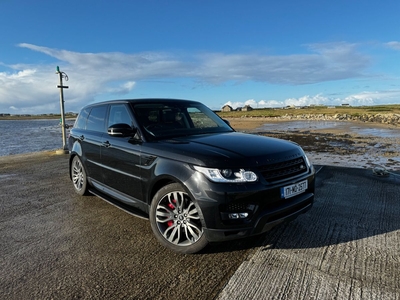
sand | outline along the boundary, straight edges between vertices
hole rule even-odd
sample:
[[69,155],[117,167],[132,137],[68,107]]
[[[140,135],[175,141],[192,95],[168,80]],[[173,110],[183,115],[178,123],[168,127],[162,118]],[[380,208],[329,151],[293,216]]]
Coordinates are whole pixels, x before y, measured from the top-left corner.
[[335,126],[322,126],[327,122],[320,121],[318,122],[312,121],[309,126],[298,126],[300,122],[308,125],[307,121],[285,121],[273,120],[262,118],[240,118],[236,119],[228,119],[231,125],[235,130],[250,133],[285,139],[293,141],[299,144],[306,152],[310,160],[317,165],[330,165],[359,168],[369,168],[374,170],[387,172],[400,170],[400,128],[391,125],[376,123],[348,122],[332,122]]

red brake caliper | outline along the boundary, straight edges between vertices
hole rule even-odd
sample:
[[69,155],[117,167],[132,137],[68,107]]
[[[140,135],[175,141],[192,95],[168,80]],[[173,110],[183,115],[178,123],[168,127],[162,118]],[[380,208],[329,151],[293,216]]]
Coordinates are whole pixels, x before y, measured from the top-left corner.
[[[167,222],[168,227],[170,227],[174,225],[174,221],[170,220]],[[175,208],[175,207],[172,203],[168,203],[168,207],[172,210],[176,209]],[[174,199],[171,201],[174,203],[176,203],[176,200]]]

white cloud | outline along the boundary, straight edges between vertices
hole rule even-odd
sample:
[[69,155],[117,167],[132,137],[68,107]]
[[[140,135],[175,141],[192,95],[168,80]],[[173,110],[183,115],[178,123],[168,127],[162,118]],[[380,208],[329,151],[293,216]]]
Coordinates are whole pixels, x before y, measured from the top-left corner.
[[400,98],[400,90],[394,90],[390,91],[384,91],[366,92],[362,92],[357,94],[351,95],[343,99],[341,103],[348,103],[354,106],[365,105],[372,105],[387,104],[398,103]]
[[314,52],[311,54],[281,56],[250,54],[246,55],[210,54],[202,55],[200,58],[202,61],[198,69],[192,72],[197,72],[196,76],[212,82],[219,83],[224,82],[229,80],[242,82],[250,80],[260,82],[267,82],[277,84],[287,84],[294,85],[315,83],[319,82],[345,79],[364,76],[363,72],[369,64],[369,58],[357,52],[355,44],[340,43],[332,44],[318,44],[310,45],[308,48]]
[[292,106],[300,106],[319,105],[324,105],[328,104],[333,101],[332,100],[332,99],[325,97],[320,94],[314,96],[306,95],[302,97],[298,98],[293,98],[287,99],[283,102],[287,105]]
[[282,101],[272,100],[263,100],[257,101],[253,99],[247,100],[243,102],[233,102],[229,101],[225,103],[235,109],[239,107],[243,107],[245,105],[249,105],[254,108],[276,108],[290,106],[299,106],[322,105],[328,105],[326,106],[334,105],[339,106],[345,103],[355,106],[389,104],[398,103],[400,98],[400,90],[394,90],[392,91],[361,92],[341,98],[337,97],[335,98],[326,96],[319,94],[313,96],[307,95],[297,98],[288,98]]
[[387,46],[391,48],[396,50],[400,50],[400,42],[396,41],[393,41],[386,43]]
[[59,50],[24,43],[19,46],[49,55],[61,61],[69,64],[71,68],[85,76],[92,74],[100,75],[97,78],[107,82],[114,80],[141,80],[149,78],[174,78],[181,77],[207,81],[211,83],[219,83],[231,80],[240,82],[249,80],[282,84],[302,84],[319,82],[329,80],[345,79],[362,75],[363,70],[367,67],[369,62],[368,58],[356,51],[356,45],[347,43],[315,44],[308,46],[313,53],[309,54],[281,56],[252,54],[226,54],[216,53],[196,55],[184,59],[171,54],[150,52],[134,54],[115,53],[79,53],[63,50]]
[[107,93],[118,94],[126,94],[133,90],[136,84],[134,81],[129,81],[118,85],[115,87],[111,87],[106,90]]
[[[239,84],[246,81],[293,85],[316,83],[365,76],[364,72],[369,65],[369,58],[357,51],[357,45],[345,43],[319,44],[309,45],[310,54],[280,55],[207,53],[181,56],[165,53],[152,52],[129,54],[116,52],[108,53],[82,53],[21,43],[20,47],[45,54],[55,59],[52,65],[17,64],[9,65],[0,64],[9,71],[0,73],[0,112],[13,106],[22,113],[32,113],[55,112],[59,91],[56,87],[57,79],[55,72],[56,62],[70,77],[69,82],[64,84],[74,86],[64,93],[68,100],[68,110],[76,111],[83,105],[103,95],[126,95],[136,89],[138,81],[170,79],[179,89],[178,79],[187,79],[192,81],[193,87],[200,84],[215,85],[232,81]],[[307,103],[314,99],[299,98],[282,101],[268,100],[249,102],[257,106],[269,105],[280,106],[287,103]]]
[[244,105],[244,103],[242,102],[235,102],[229,101],[227,102],[223,105],[222,106],[222,107],[226,105],[228,105],[235,109],[239,107],[243,107]]
[[246,103],[243,104],[248,105],[249,105],[253,107],[257,107],[258,105],[258,104],[254,99],[250,99],[244,102]]
[[258,102],[258,106],[259,108],[274,107],[281,107],[285,106],[284,101],[272,100],[261,100]]

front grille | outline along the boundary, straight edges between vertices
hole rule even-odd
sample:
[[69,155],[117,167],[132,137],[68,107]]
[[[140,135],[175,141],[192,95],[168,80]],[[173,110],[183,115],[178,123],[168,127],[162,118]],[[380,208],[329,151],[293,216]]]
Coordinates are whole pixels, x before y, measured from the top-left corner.
[[248,209],[247,207],[248,205],[244,203],[230,203],[225,206],[227,207],[224,207],[224,210],[228,212],[238,212],[242,211],[242,212],[247,210]]
[[307,166],[305,161],[303,157],[299,157],[294,159],[273,164],[265,165],[259,168],[262,175],[268,182],[272,182],[281,180],[289,178],[303,174],[307,172]]

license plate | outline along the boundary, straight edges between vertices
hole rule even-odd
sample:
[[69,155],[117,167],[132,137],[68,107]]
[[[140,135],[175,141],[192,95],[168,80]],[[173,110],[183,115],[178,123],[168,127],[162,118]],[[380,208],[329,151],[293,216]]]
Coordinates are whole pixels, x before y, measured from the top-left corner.
[[281,188],[281,198],[285,198],[286,199],[297,195],[302,193],[307,189],[308,185],[308,181],[306,180],[287,186]]

